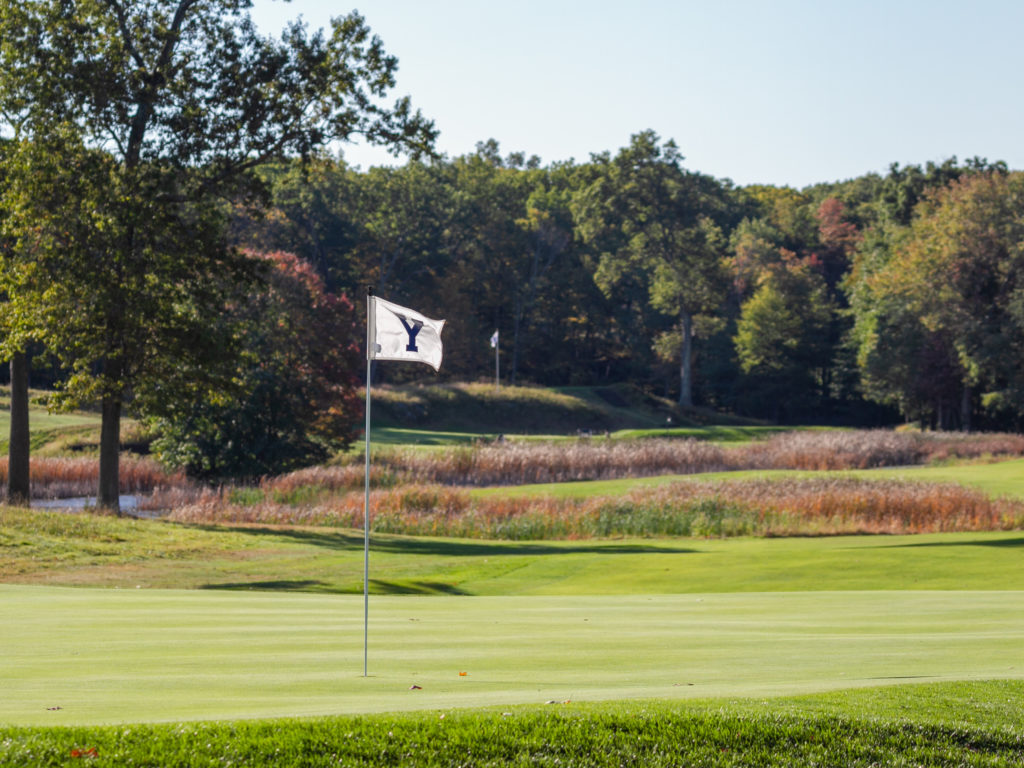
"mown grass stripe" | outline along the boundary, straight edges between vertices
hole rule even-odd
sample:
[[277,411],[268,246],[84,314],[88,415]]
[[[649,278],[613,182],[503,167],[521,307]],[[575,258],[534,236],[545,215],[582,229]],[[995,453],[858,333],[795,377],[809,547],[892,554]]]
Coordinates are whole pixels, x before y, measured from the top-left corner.
[[372,712],[608,699],[776,696],[906,681],[1024,678],[1024,592],[879,592],[467,598],[382,596],[371,601],[370,678],[362,678],[361,601],[357,596],[290,595],[131,590],[87,590],[0,586],[0,679],[4,679],[0,723],[48,725]]

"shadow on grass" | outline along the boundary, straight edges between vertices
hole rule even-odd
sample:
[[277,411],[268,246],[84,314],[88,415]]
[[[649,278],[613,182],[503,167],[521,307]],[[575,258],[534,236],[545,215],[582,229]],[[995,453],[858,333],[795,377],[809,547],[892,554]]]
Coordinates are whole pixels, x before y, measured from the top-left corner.
[[[199,588],[205,590],[217,590],[240,591],[252,590],[267,591],[317,591],[317,587],[330,587],[326,582],[315,580],[269,580],[263,581],[217,583],[203,584]],[[325,591],[336,591],[331,588]]]
[[[287,592],[309,592],[329,594],[354,594],[362,592],[362,586],[347,586],[316,580],[264,580],[262,581],[214,583],[203,584],[199,588],[203,590]],[[434,581],[389,581],[378,579],[370,579],[370,593],[376,595],[442,595],[465,596],[474,594],[449,583]]]
[[392,582],[376,579],[370,579],[370,591],[374,594],[407,595],[454,595],[461,596],[472,595],[472,593],[459,588],[452,584],[442,582],[426,581]]
[[1013,549],[1024,548],[1024,537],[986,540],[985,539],[973,540],[921,542],[894,544],[881,544],[872,548],[929,548],[938,547],[942,548],[970,546],[978,546]]
[[[451,539],[400,537],[387,534],[371,534],[371,550],[399,554],[461,556],[529,555],[590,554],[698,554],[698,549],[637,544],[564,542],[550,543],[539,541],[520,542],[487,540],[478,542],[464,539]],[[252,527],[240,528],[231,527],[232,532],[248,535],[271,537],[331,550],[362,550],[364,543],[363,535],[342,531]],[[194,526],[205,530],[224,530],[219,526]]]

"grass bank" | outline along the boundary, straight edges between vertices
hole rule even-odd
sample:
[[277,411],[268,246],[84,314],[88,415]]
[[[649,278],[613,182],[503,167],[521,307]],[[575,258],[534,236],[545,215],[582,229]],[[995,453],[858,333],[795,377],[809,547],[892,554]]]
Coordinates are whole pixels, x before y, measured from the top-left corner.
[[459,384],[415,385],[373,388],[374,424],[381,427],[491,436],[535,434],[574,435],[582,432],[599,433],[639,429],[653,430],[710,426],[750,426],[758,423],[703,409],[680,409],[677,404],[625,384],[596,387],[568,387],[552,388],[517,386],[495,388],[493,384],[463,383]]
[[806,697],[685,703],[654,701],[590,704],[574,703],[527,707],[297,720],[77,728],[9,728],[0,742],[0,765],[77,765],[94,758],[98,764],[184,766],[283,764],[299,766],[367,765],[584,766],[646,765],[769,766],[881,766],[914,765],[1017,766],[1024,758],[1024,745],[1016,702],[1024,695],[1024,686],[1019,681],[901,686]]
[[[372,536],[372,591],[377,594],[554,595],[916,589],[979,589],[1024,590],[1024,570],[1019,567],[1024,540],[1019,532],[892,536],[758,539],[619,539],[584,541],[519,542],[380,535]],[[63,513],[17,510],[0,507],[0,581],[11,583],[137,588],[180,588],[293,592],[358,593],[362,590],[363,539],[361,531],[308,527],[252,526],[198,526]]]

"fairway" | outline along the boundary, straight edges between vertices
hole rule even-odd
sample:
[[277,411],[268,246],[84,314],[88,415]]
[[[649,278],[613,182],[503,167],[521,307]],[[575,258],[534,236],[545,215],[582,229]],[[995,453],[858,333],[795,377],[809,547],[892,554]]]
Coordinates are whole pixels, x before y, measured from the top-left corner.
[[905,683],[1024,677],[1024,591],[922,591],[515,597],[379,596],[371,600],[369,678],[362,678],[362,599],[351,595],[232,593],[161,590],[96,590],[0,585],[0,682],[0,723],[53,725],[241,718],[455,708],[607,699],[757,697]]

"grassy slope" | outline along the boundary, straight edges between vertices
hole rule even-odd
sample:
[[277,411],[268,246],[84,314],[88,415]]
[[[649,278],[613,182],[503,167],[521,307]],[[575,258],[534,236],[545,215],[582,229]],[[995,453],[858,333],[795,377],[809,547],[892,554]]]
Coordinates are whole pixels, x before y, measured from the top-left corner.
[[755,423],[699,409],[680,410],[674,403],[645,393],[633,386],[541,388],[535,387],[503,387],[497,390],[489,384],[451,384],[445,385],[386,387],[375,388],[372,394],[372,413],[375,432],[384,441],[394,440],[399,434],[404,440],[415,440],[418,433],[426,433],[426,439],[433,440],[438,433],[456,441],[465,436],[521,435],[525,434],[570,435],[582,430],[595,431],[637,430],[690,429],[709,425],[730,426],[751,426]]
[[[1014,532],[909,536],[710,540],[621,540],[574,542],[490,542],[375,535],[372,541],[372,590],[379,594],[554,595],[917,589],[991,589],[1024,590],[1024,570],[1019,567],[1024,538]],[[0,581],[79,586],[242,589],[356,593],[362,590],[362,533],[332,529],[210,528],[57,513],[27,512],[0,508]]]
[[[50,413],[42,403],[48,393],[34,390],[30,393],[31,405],[29,414],[32,450],[37,455],[50,455],[64,451],[70,445],[77,442],[87,442],[98,443],[100,420],[99,414],[75,413]],[[0,387],[0,455],[7,455],[10,426],[10,386]]]

